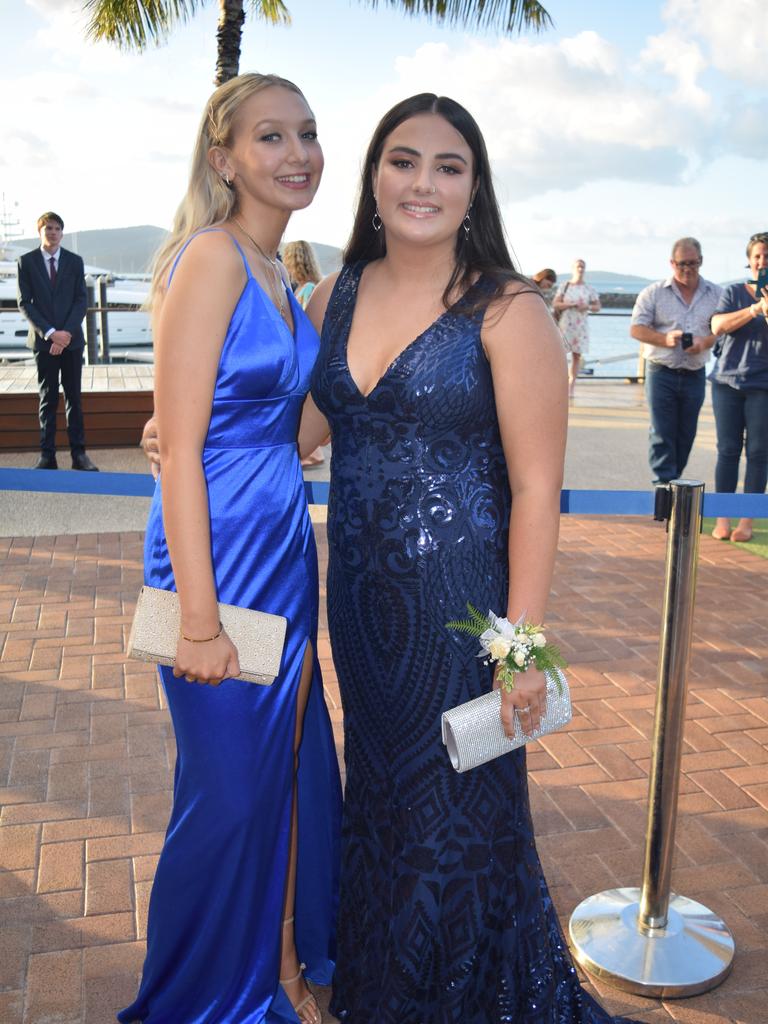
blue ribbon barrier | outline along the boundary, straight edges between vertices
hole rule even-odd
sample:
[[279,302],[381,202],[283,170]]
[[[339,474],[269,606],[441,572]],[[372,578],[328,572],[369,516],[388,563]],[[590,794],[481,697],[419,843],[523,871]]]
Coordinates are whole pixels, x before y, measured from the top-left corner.
[[[51,493],[91,494],[123,497],[151,497],[155,486],[151,474],[131,473],[92,473],[68,470],[49,471],[26,469],[0,468],[0,490]],[[568,490],[561,491],[561,512],[565,514],[586,515],[626,515],[649,516],[654,512],[654,491],[610,490]],[[708,517],[723,517],[768,518],[768,494],[742,494],[704,493],[703,514]],[[306,498],[310,504],[325,505],[328,501],[329,483],[324,481],[305,481]]]
[[329,493],[329,483],[321,481],[311,481],[305,480],[305,488],[308,504],[327,505]]
[[107,495],[123,497],[150,497],[154,494],[155,484],[151,474],[132,473],[88,472],[69,470],[44,470],[0,468],[0,490],[37,492],[44,493],[65,493]]

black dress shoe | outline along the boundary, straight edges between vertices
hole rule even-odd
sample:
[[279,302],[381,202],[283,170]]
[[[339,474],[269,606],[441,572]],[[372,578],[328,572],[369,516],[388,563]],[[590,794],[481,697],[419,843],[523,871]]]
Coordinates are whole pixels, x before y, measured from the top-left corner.
[[33,468],[36,469],[47,469],[54,470],[58,469],[57,461],[55,455],[50,455],[43,453],[39,457]]
[[98,471],[98,467],[93,463],[85,452],[72,455],[72,467],[75,470],[90,471]]

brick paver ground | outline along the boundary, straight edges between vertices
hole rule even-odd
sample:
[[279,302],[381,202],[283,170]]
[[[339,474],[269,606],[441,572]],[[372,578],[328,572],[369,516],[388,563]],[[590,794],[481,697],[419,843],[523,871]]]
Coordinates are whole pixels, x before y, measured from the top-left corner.
[[[0,803],[0,1023],[5,1024],[106,1024],[133,995],[142,961],[147,898],[170,807],[174,740],[153,667],[126,661],[122,651],[141,574],[141,535],[126,533],[0,540]],[[660,526],[640,520],[565,519],[550,621],[571,667],[575,715],[567,732],[546,739],[530,750],[531,791],[542,860],[563,922],[580,899],[603,889],[640,883],[665,538]],[[768,591],[765,562],[741,548],[703,536],[673,887],[722,914],[735,934],[738,950],[733,973],[719,989],[693,999],[660,1003],[596,986],[610,1010],[650,1022],[759,1024],[768,1020]],[[341,710],[325,629],[319,643],[331,713],[340,747]],[[325,558],[324,526],[317,525],[322,562]]]

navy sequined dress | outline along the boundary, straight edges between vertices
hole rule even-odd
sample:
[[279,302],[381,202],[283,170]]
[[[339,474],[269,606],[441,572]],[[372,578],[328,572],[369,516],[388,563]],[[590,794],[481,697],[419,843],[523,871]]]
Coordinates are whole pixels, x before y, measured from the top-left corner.
[[490,368],[480,342],[481,318],[447,311],[396,358],[367,397],[354,384],[347,364],[346,347],[363,263],[344,268],[329,303],[312,388],[314,399],[331,423],[333,442],[328,523],[329,565],[327,599],[332,648],[343,700],[347,776],[342,845],[342,883],[337,964],[332,1010],[344,1024],[608,1024],[612,1019],[580,987],[545,882],[534,843],[523,749],[462,775],[454,772],[440,739],[440,713],[491,689],[491,671],[476,655],[476,644],[445,628],[446,621],[463,615],[468,598],[483,609],[506,609],[510,494],[495,408]]

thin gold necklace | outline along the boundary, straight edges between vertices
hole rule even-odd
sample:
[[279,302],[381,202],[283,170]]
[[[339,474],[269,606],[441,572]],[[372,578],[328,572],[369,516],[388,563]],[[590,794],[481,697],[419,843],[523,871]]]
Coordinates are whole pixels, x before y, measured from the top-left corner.
[[278,310],[281,317],[285,317],[285,304],[284,300],[285,294],[284,281],[278,265],[278,261],[269,257],[255,240],[248,232],[237,217],[233,217],[234,221],[259,254],[270,266],[276,276],[276,287],[273,291],[272,299],[278,307]]

